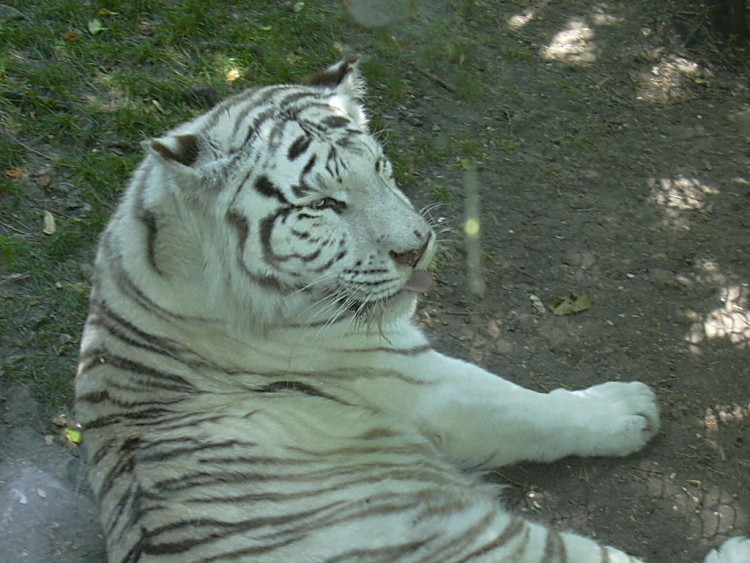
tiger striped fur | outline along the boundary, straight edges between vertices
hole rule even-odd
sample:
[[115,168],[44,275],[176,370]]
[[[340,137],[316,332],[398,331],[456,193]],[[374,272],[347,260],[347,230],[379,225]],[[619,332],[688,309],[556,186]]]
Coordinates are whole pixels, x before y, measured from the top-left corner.
[[410,318],[417,295],[430,284],[425,270],[434,252],[435,238],[429,226],[395,185],[389,161],[368,131],[356,58],[347,58],[302,85],[269,86],[244,92],[146,145],[147,153],[101,239],[76,380],[76,414],[82,425],[90,471],[111,562],[312,561],[440,561],[616,562],[636,560],[621,552],[577,535],[550,530],[506,512],[497,499],[497,489],[480,481],[478,470],[524,460],[550,461],[569,455],[626,455],[641,448],[660,427],[654,394],[643,383],[607,383],[580,391],[532,392],[472,365],[435,352]]

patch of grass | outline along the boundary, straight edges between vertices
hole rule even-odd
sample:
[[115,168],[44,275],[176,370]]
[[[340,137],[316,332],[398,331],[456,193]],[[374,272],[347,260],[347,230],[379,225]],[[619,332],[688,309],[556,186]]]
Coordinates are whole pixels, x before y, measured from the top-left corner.
[[445,81],[456,94],[467,100],[477,100],[485,94],[485,90],[481,77],[483,66],[477,45],[470,30],[462,30],[449,21],[440,21],[432,26],[427,35],[433,39],[417,47],[422,67],[441,80]]
[[368,83],[372,88],[384,94],[388,102],[393,103],[398,103],[403,101],[406,95],[403,78],[393,72],[391,68],[381,59],[370,58],[365,60],[362,65],[363,71],[367,77]]
[[[0,361],[2,376],[30,384],[51,410],[70,402],[79,335],[85,318],[88,287],[85,271],[93,256],[94,245],[128,179],[142,156],[141,141],[163,132],[203,111],[188,95],[196,87],[210,87],[224,97],[251,85],[294,80],[334,62],[339,55],[334,44],[339,39],[347,17],[345,10],[329,11],[310,2],[295,11],[294,4],[265,0],[242,5],[218,0],[97,0],[89,4],[74,0],[9,0],[5,3],[24,15],[3,23],[0,33],[0,273],[0,328],[9,352]],[[41,219],[45,209],[56,218],[56,233],[43,235]],[[395,79],[384,89],[393,100],[402,95]],[[103,28],[98,34],[89,32],[89,21],[98,18]],[[386,85],[388,73],[383,69],[376,81]],[[5,172],[18,169],[20,178]],[[365,71],[380,72],[375,64]]]
[[435,185],[430,189],[430,193],[434,198],[438,202],[448,202],[453,201],[456,194],[452,188],[447,185]]
[[520,62],[530,62],[535,60],[537,55],[530,48],[516,45],[501,45],[496,48],[502,59]]

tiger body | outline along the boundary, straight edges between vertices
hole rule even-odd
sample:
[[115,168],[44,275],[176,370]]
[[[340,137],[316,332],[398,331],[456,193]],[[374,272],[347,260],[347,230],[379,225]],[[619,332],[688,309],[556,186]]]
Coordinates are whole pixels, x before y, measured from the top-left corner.
[[304,85],[271,86],[245,92],[147,145],[148,152],[101,239],[76,384],[76,414],[83,427],[92,487],[98,500],[110,561],[570,561],[630,561],[628,555],[577,535],[552,531],[508,513],[498,502],[496,488],[481,482],[477,471],[522,460],[550,461],[568,455],[626,455],[642,447],[658,429],[658,411],[652,392],[641,383],[606,383],[581,391],[532,392],[475,366],[437,353],[410,319],[416,297],[430,282],[425,270],[435,250],[434,233],[396,186],[381,147],[367,131],[356,61],[347,58]]

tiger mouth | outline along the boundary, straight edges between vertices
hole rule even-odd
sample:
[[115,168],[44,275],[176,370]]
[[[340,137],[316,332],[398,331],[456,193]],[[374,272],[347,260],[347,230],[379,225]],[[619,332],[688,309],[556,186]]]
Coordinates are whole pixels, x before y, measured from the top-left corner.
[[414,298],[419,294],[426,294],[436,286],[436,282],[431,274],[424,270],[414,270],[408,279],[401,288],[392,293],[370,301],[362,301],[351,306],[350,310],[359,316],[367,316],[369,312],[376,310],[381,310],[381,312],[388,309],[403,299]]
[[401,288],[400,292],[415,293],[425,294],[434,288],[436,284],[435,280],[431,274],[424,270],[414,270],[404,286]]

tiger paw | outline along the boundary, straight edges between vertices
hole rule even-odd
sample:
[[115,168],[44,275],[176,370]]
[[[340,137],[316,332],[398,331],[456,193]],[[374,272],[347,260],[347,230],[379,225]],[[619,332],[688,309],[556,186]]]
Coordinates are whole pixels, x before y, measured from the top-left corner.
[[729,539],[718,548],[711,551],[707,556],[703,563],[738,563],[750,561],[750,539],[738,536]]
[[645,384],[638,382],[607,382],[584,390],[572,392],[577,401],[584,401],[586,405],[579,405],[584,431],[579,447],[578,455],[591,456],[624,456],[639,450],[652,438],[659,428],[659,411],[654,392]]

